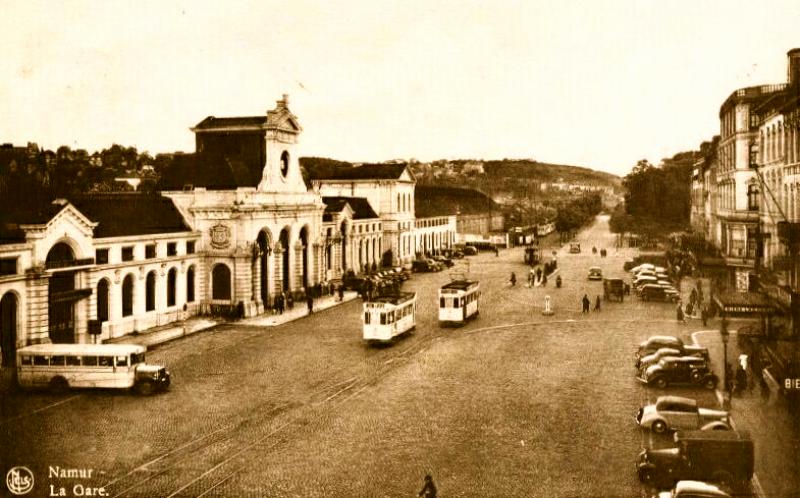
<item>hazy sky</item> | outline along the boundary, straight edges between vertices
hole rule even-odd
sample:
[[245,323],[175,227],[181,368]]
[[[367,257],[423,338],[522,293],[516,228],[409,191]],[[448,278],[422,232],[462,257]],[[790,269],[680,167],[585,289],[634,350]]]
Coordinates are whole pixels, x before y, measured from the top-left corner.
[[154,153],[195,149],[189,128],[207,116],[262,115],[284,93],[290,94],[290,107],[302,124],[301,153],[354,161],[379,161],[395,158],[525,158],[579,165],[624,174],[642,157],[652,162],[695,147],[718,132],[718,107],[736,87],[786,81],[786,51],[800,45],[800,1],[656,1],[396,1],[307,2],[298,0],[238,2],[150,1],[0,1],[0,142],[23,144],[32,141],[53,149],[62,144],[93,151],[117,142]]

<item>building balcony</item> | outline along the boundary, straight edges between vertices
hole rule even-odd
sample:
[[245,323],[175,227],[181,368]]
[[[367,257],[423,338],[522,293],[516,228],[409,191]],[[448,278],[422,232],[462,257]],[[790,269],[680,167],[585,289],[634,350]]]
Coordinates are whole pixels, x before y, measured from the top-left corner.
[[91,266],[95,264],[95,258],[80,258],[82,259],[64,260],[59,260],[47,261],[45,264],[45,268],[48,270],[64,269],[68,268],[73,269],[76,267],[82,267]]

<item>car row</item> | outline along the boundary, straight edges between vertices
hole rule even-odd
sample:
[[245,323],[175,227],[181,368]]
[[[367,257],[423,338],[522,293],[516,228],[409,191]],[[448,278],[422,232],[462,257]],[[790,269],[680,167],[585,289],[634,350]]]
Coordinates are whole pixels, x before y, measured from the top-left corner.
[[670,281],[665,268],[656,266],[648,263],[645,263],[631,269],[632,286],[642,301],[650,301],[677,302],[680,298],[679,291],[674,287]]
[[[673,448],[646,448],[640,453],[636,463],[637,474],[642,483],[661,491],[654,495],[660,498],[701,497],[729,497],[729,491],[743,487],[752,478],[754,461],[753,443],[748,434],[733,430],[728,411],[698,406],[697,400],[687,397],[661,394],[654,402],[641,406],[635,416],[635,422],[641,429],[661,434],[673,431]],[[672,385],[683,384],[713,389],[719,381],[709,366],[709,354],[706,348],[685,344],[680,338],[660,335],[651,337],[640,344],[635,354],[637,379],[644,384],[662,389]]]

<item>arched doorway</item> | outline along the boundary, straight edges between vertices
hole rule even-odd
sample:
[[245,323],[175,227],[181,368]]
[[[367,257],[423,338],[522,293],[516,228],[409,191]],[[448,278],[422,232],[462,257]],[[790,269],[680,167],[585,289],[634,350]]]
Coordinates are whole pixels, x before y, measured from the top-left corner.
[[214,266],[212,270],[212,299],[217,300],[231,300],[231,272],[227,265],[221,263]]
[[309,232],[308,227],[304,226],[300,233],[299,239],[302,245],[302,252],[301,256],[302,260],[302,281],[304,287],[309,288],[311,284],[309,280],[308,258],[309,254]]
[[270,306],[269,297],[269,286],[268,282],[269,272],[268,258],[271,251],[271,238],[269,234],[266,230],[263,230],[258,233],[257,241],[260,257],[260,273],[259,277],[260,281],[260,298],[265,307]]
[[341,233],[342,263],[342,272],[345,272],[347,269],[347,263],[348,241],[348,230],[347,221],[342,221],[340,228]]
[[73,250],[67,243],[59,242],[54,245],[47,254],[45,268],[57,270],[51,274],[48,287],[48,319],[49,337],[53,343],[74,343],[74,303],[80,296],[75,293],[75,271],[61,271],[56,269],[67,268],[74,265],[75,257]]
[[145,297],[145,311],[151,311],[155,310],[155,298],[156,276],[155,271],[152,271],[147,274],[146,280]]
[[191,303],[195,301],[195,273],[194,266],[190,266],[187,272],[186,282],[187,288],[187,302]]
[[15,363],[17,332],[17,313],[18,301],[16,295],[11,292],[6,292],[0,300],[0,346],[2,354],[0,358],[0,366],[9,367],[13,367]]
[[168,273],[167,280],[167,306],[171,307],[176,305],[176,289],[177,271],[175,268],[171,268]]
[[108,321],[109,317],[109,284],[108,280],[104,278],[99,281],[97,287],[97,319],[100,323]]
[[281,232],[279,238],[279,242],[282,249],[281,259],[282,275],[282,285],[281,287],[283,291],[290,291],[290,256],[291,248],[289,244],[289,232],[288,228],[284,228]]

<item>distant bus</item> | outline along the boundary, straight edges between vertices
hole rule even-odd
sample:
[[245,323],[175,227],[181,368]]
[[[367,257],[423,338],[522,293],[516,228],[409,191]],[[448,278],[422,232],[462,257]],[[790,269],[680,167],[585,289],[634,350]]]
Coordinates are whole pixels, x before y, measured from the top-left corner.
[[55,391],[63,391],[69,388],[132,388],[142,394],[149,394],[156,390],[165,389],[170,385],[170,373],[162,366],[145,364],[145,346],[129,344],[38,344],[17,349],[17,381],[21,388],[49,388]]
[[416,293],[411,292],[376,297],[363,304],[363,340],[370,341],[388,342],[397,336],[413,329],[416,323]]
[[461,280],[455,280],[439,288],[439,321],[440,325],[463,325],[468,319],[478,316],[478,305],[480,294],[479,281]]

